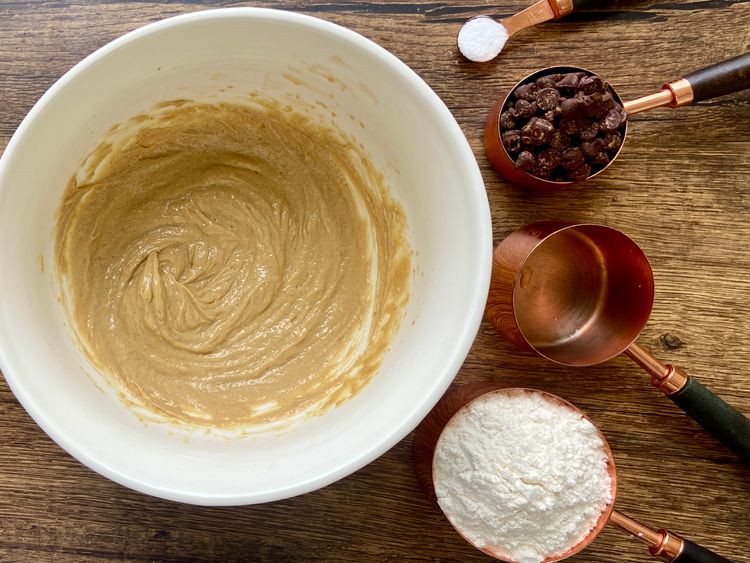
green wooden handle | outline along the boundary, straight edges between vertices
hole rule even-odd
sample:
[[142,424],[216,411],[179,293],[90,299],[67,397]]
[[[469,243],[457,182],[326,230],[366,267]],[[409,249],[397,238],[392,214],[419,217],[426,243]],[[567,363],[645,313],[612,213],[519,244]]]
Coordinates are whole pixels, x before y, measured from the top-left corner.
[[750,420],[692,377],[688,377],[687,383],[677,392],[668,396],[690,416],[723,443],[742,457],[745,461],[750,461]]

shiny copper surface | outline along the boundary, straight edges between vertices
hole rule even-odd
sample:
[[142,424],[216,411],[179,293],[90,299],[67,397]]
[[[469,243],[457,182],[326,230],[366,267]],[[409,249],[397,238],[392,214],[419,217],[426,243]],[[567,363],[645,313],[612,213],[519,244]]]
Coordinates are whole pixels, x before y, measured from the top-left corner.
[[684,547],[684,541],[680,537],[673,533],[662,529],[657,532],[619,512],[615,510],[610,515],[609,522],[649,546],[649,550],[651,554],[667,561],[671,562],[678,558]]
[[518,13],[498,21],[506,28],[508,37],[528,27],[557,18],[553,6],[557,7],[555,0],[540,0]]
[[676,81],[665,84],[659,92],[650,94],[625,102],[623,106],[628,116],[660,107],[670,107],[675,108],[691,104],[693,100],[693,90],[691,84],[683,78]]
[[624,109],[629,117],[637,113],[657,108],[671,105],[675,99],[672,90],[666,88],[657,92],[628,101],[623,104]]
[[634,342],[650,316],[654,295],[653,273],[646,256],[634,241],[616,229],[595,224],[575,224],[559,221],[542,221],[525,226],[510,234],[498,244],[493,255],[493,267],[486,313],[495,329],[517,345],[535,352],[552,361],[568,366],[586,366],[600,363],[624,353],[650,374],[653,385],[669,396],[682,389],[689,379],[685,373],[671,365],[663,364]]
[[682,389],[688,381],[688,376],[680,370],[669,364],[663,364],[651,355],[651,353],[637,345],[636,343],[632,343],[625,352],[631,359],[651,375],[653,385],[667,395],[671,395]]
[[572,13],[574,9],[574,5],[572,0],[551,0],[552,8],[557,18],[563,17]]
[[625,351],[636,338],[649,317],[653,301],[653,277],[647,258],[633,241],[615,229],[599,225],[583,224],[577,225],[555,221],[532,224],[515,231],[499,244],[494,254],[491,290],[487,309],[489,317],[495,328],[515,343],[531,349],[551,360],[565,365],[586,366],[603,362]]
[[663,536],[663,541],[658,547],[648,549],[651,554],[669,562],[673,562],[681,555],[684,548],[684,540],[676,534],[667,530],[662,529],[658,532]]
[[[488,159],[500,175],[512,184],[533,189],[555,189],[573,186],[577,183],[569,181],[556,181],[544,180],[516,167],[514,161],[507,152],[501,141],[502,132],[499,122],[500,113],[514,90],[522,84],[548,74],[575,72],[583,72],[590,75],[595,74],[581,67],[565,66],[556,66],[542,69],[527,76],[518,82],[493,106],[488,117],[485,128],[485,149]],[[604,172],[618,156],[624,144],[628,129],[628,125],[626,122],[623,137],[623,142],[617,152],[606,166],[589,177],[594,177]],[[622,100],[613,88],[612,92],[616,101],[622,105]]]
[[680,79],[666,84],[662,87],[668,89],[673,93],[673,101],[669,106],[675,108],[693,103],[693,90],[692,86],[688,80],[684,78]]

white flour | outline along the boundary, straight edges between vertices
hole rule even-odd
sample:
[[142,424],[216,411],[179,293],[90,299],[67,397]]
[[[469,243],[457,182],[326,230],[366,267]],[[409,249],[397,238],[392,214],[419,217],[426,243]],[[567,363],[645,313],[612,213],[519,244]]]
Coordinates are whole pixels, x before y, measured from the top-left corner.
[[504,26],[490,17],[480,16],[468,20],[460,29],[457,40],[459,50],[466,58],[474,62],[486,62],[496,57],[502,50],[508,38],[508,33]]
[[478,547],[495,546],[518,563],[539,563],[546,557],[560,554],[580,542],[595,525],[600,515],[611,502],[611,482],[604,445],[594,426],[580,415],[541,394],[517,391],[487,394],[461,411],[443,431],[435,450],[434,467],[435,488],[440,506],[453,525]]

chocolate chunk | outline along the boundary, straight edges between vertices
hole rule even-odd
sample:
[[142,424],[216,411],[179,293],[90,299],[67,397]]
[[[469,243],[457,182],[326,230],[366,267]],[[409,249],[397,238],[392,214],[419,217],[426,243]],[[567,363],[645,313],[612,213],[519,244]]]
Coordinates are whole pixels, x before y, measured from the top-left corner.
[[546,88],[554,88],[556,82],[555,75],[546,75],[541,77],[536,80],[536,84],[540,90]]
[[535,103],[528,101],[524,99],[521,99],[516,102],[515,107],[515,116],[521,118],[529,119],[535,116],[537,111],[537,107]]
[[555,120],[557,116],[555,110],[550,110],[545,112],[542,116],[544,119],[552,123],[554,123]]
[[579,80],[578,89],[580,90],[585,94],[604,93],[607,87],[606,83],[594,74],[593,76],[585,76]]
[[537,159],[539,168],[549,169],[550,171],[560,165],[561,159],[561,153],[557,150],[553,148],[548,148],[543,151],[539,154]]
[[627,118],[627,115],[622,106],[617,105],[608,112],[600,124],[600,129],[606,133],[614,131],[620,128],[625,122]]
[[554,125],[548,121],[544,119],[533,117],[521,130],[521,140],[524,145],[531,146],[539,146],[549,143],[555,130]]
[[622,138],[619,132],[616,131],[607,133],[601,138],[602,142],[603,149],[611,153],[618,150],[622,143]]
[[582,141],[590,141],[596,138],[599,131],[599,124],[596,122],[588,122],[583,125],[578,132],[577,135]]
[[550,179],[552,175],[553,169],[549,168],[545,168],[538,164],[538,165],[531,173],[536,176],[540,178],[545,180]]
[[528,84],[523,84],[515,89],[514,94],[517,99],[522,99],[528,101],[533,101],[537,92],[539,88],[535,83],[526,83]]
[[575,182],[584,180],[590,176],[591,172],[591,167],[588,163],[584,163],[579,167],[573,170],[569,170],[568,173],[569,178]]
[[519,151],[521,147],[521,136],[519,130],[511,130],[503,133],[501,137],[503,144],[508,152],[515,153]]
[[517,168],[528,171],[532,170],[536,168],[537,161],[533,154],[529,151],[522,151],[518,156],[515,164]]
[[571,145],[571,141],[570,136],[560,131],[555,131],[549,144],[553,148],[562,151]]
[[586,126],[586,122],[581,118],[566,118],[563,116],[560,121],[559,126],[559,130],[564,133],[568,135],[576,134],[580,131]]
[[536,106],[543,111],[553,110],[557,107],[560,97],[559,92],[553,88],[546,88],[539,90],[536,96]]
[[567,73],[562,76],[561,79],[557,81],[556,86],[559,89],[577,89],[579,82],[579,77],[577,73]]
[[575,147],[570,147],[561,152],[561,166],[567,170],[576,170],[585,164],[585,158],[581,150]]
[[575,119],[581,117],[585,114],[585,104],[582,99],[573,97],[562,101],[560,105],[561,116],[565,119]]
[[515,114],[514,110],[510,109],[502,113],[499,120],[500,127],[504,130],[510,130],[516,128],[516,123]]
[[605,150],[603,140],[599,139],[594,139],[581,143],[580,148],[584,155],[588,157],[591,157]]
[[589,157],[589,162],[592,164],[599,164],[603,165],[609,163],[610,159],[606,151],[603,150]]

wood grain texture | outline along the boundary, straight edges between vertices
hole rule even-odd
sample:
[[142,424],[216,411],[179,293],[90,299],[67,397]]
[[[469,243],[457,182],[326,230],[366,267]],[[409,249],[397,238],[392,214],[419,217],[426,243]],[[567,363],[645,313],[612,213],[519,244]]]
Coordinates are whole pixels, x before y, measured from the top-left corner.
[[[416,70],[446,102],[469,139],[483,173],[492,210],[496,242],[519,225],[545,218],[601,222],[624,230],[638,242],[652,261],[657,287],[653,314],[640,339],[664,361],[682,365],[734,405],[750,414],[750,253],[750,96],[747,92],[676,110],[663,109],[636,116],[619,162],[586,187],[555,193],[533,193],[511,187],[498,178],[485,159],[481,143],[484,120],[495,99],[520,78],[538,68],[563,63],[583,66],[604,75],[626,99],[649,92],[668,80],[750,49],[750,2],[745,0],[619,1],[597,4],[562,21],[538,26],[514,37],[498,61],[481,65],[467,63],[455,52],[454,37],[461,22],[475,14],[509,15],[528,4],[524,0],[382,1],[256,1],[258,5],[304,12],[345,25],[378,42]],[[29,561],[485,561],[489,559],[463,542],[419,490],[411,459],[412,435],[358,473],[320,491],[271,505],[219,509],[186,506],[143,496],[106,480],[74,461],[35,425],[0,378],[0,561]],[[565,369],[519,351],[496,335],[485,320],[457,381],[489,380],[540,388],[562,395],[587,411],[608,437],[618,463],[620,510],[655,527],[666,526],[739,562],[750,560],[750,470],[650,387],[647,377],[624,357],[589,369]],[[161,18],[207,7],[232,6],[241,2],[27,1],[0,0],[0,150],[4,147],[29,108],[60,75],[87,54],[125,32]],[[610,528],[573,562],[643,562],[651,560],[641,544]]]

